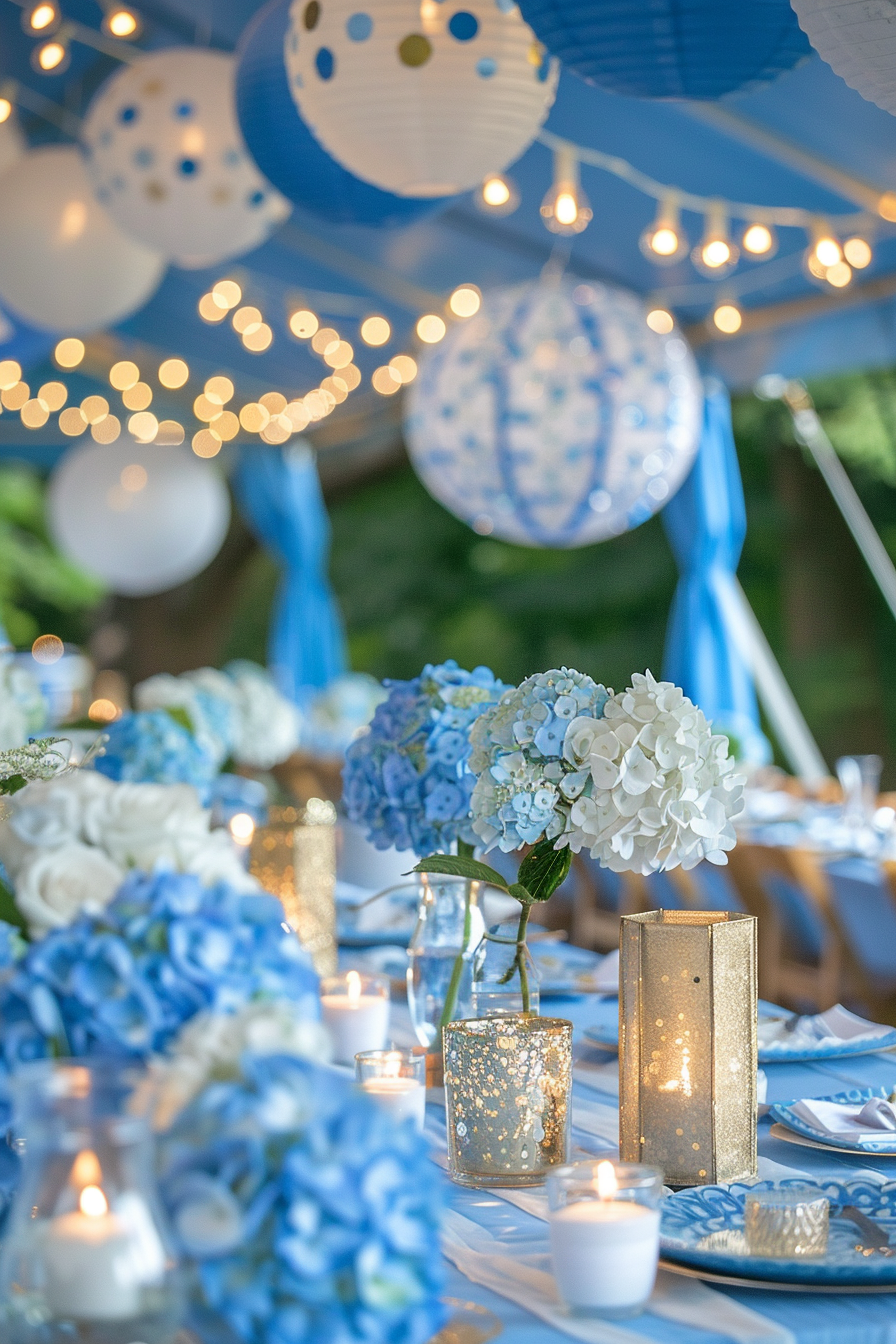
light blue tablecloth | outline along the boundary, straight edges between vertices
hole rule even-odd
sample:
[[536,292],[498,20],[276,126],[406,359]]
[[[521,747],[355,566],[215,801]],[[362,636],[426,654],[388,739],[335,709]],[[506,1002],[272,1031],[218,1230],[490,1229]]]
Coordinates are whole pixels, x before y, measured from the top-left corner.
[[[866,1295],[795,1294],[727,1289],[734,1298],[791,1330],[800,1344],[896,1344],[896,1294]],[[896,1054],[882,1054],[820,1064],[766,1065],[769,1102],[831,1094],[847,1086],[896,1085]],[[505,1344],[569,1344],[569,1337],[547,1326],[509,1300],[471,1283],[455,1269],[449,1266],[447,1291],[452,1296],[484,1304],[503,1321]],[[487,1192],[468,1191],[452,1185],[450,1201],[458,1211],[501,1237],[528,1230],[545,1235],[545,1224]],[[759,1155],[806,1172],[842,1176],[856,1171],[858,1164],[846,1156],[793,1145],[771,1137],[769,1120],[760,1123]],[[599,1059],[607,1056],[583,1054],[582,1028],[617,1014],[617,1000],[597,1001],[592,997],[544,1000],[541,1014],[569,1018],[574,1022],[578,1056]],[[676,1325],[647,1313],[628,1324],[638,1333],[666,1344],[722,1344],[726,1337],[713,1330],[704,1331]],[[861,1160],[862,1169],[875,1171],[896,1180],[896,1159],[869,1158]],[[575,1082],[577,1096],[616,1105],[616,1098]]]

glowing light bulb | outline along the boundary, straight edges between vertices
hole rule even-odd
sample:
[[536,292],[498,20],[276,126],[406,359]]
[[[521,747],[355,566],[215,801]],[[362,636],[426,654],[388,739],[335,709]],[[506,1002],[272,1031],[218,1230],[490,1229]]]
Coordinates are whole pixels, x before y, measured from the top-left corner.
[[667,194],[659,203],[655,220],[640,234],[639,245],[642,253],[655,264],[667,265],[676,261],[686,253],[688,244],[681,231],[678,202],[675,194]]
[[826,269],[825,278],[829,284],[836,288],[844,288],[852,281],[852,268],[843,260]]
[[42,44],[36,51],[32,61],[42,73],[60,72],[67,66],[69,59],[69,52],[66,44],[54,39]]
[[289,326],[293,335],[300,339],[308,339],[313,337],[319,329],[319,320],[314,313],[306,309],[301,309],[292,313],[289,319]]
[[6,122],[10,117],[12,113],[12,103],[7,97],[0,97],[0,124]]
[[235,843],[243,847],[247,847],[251,844],[255,830],[255,823],[252,817],[247,813],[237,813],[230,820],[228,828]]
[[504,176],[495,174],[486,178],[474,199],[478,208],[488,214],[500,216],[511,214],[518,206],[520,199],[519,192],[512,180]]
[[896,192],[888,191],[883,194],[878,203],[878,214],[883,218],[891,222],[896,222]]
[[35,5],[25,12],[23,16],[23,26],[25,31],[33,35],[46,34],[58,24],[60,16],[57,6],[47,0],[42,0],[42,2]]
[[569,236],[582,232],[593,218],[588,200],[581,189],[579,181],[579,165],[574,146],[564,145],[554,153],[554,183],[543,199],[540,210],[544,222],[549,231],[562,235]]
[[563,190],[557,195],[554,205],[554,216],[558,224],[569,226],[575,223],[578,215],[578,204],[574,193],[570,190]]
[[106,12],[102,25],[103,30],[112,36],[121,40],[126,40],[136,37],[139,33],[141,25],[139,17],[133,10],[122,6],[115,6]]
[[401,1054],[396,1051],[387,1053],[383,1061],[383,1077],[397,1078],[400,1076],[401,1062]]
[[473,316],[479,309],[481,305],[481,294],[477,287],[470,285],[465,285],[457,288],[451,295],[449,299],[449,308],[454,315],[461,318],[467,318]]
[[236,281],[226,279],[216,283],[211,292],[212,297],[216,304],[226,311],[233,309],[242,301],[242,289]]
[[692,260],[697,269],[708,274],[717,275],[732,268],[738,260],[740,250],[731,242],[728,232],[728,224],[724,205],[720,202],[713,202],[707,212],[704,236],[699,245],[692,253]]
[[98,1158],[93,1150],[87,1149],[79,1152],[73,1164],[70,1178],[73,1185],[81,1189],[87,1186],[98,1186],[102,1178],[102,1171]]
[[83,360],[85,353],[85,345],[79,338],[65,338],[57,343],[54,352],[55,363],[63,368],[73,368],[78,366]]
[[680,245],[680,240],[678,235],[672,227],[666,225],[656,230],[651,236],[649,243],[650,250],[659,256],[665,258],[673,256],[678,250]]
[[426,314],[419,319],[416,325],[416,331],[420,340],[428,344],[438,343],[444,336],[447,329],[444,320],[436,314]]
[[375,347],[383,345],[388,342],[391,336],[391,326],[385,318],[376,315],[366,318],[362,323],[360,329],[361,338],[368,345]]
[[770,228],[764,224],[757,222],[750,225],[745,232],[742,240],[743,250],[753,256],[765,256],[774,250],[775,242],[774,236]]
[[842,261],[843,254],[839,244],[833,236],[823,234],[814,240],[813,249],[813,254],[820,265],[826,268],[830,268]]
[[79,1201],[80,1210],[85,1216],[95,1218],[104,1216],[108,1211],[108,1203],[104,1194],[100,1187],[96,1185],[88,1185],[82,1190]]
[[743,319],[740,309],[733,302],[721,302],[712,313],[712,320],[717,329],[724,334],[728,335],[736,333],[741,327]]
[[669,311],[661,307],[657,307],[650,310],[646,316],[646,322],[649,328],[656,333],[662,335],[670,334],[674,327],[674,318]]
[[848,239],[843,246],[844,259],[855,269],[863,269],[870,264],[873,256],[871,247],[864,237],[855,236]]
[[715,239],[704,245],[701,250],[701,256],[705,265],[713,270],[726,265],[731,261],[732,250],[729,244],[723,239]]
[[185,385],[189,377],[189,369],[185,361],[177,358],[172,358],[163,361],[158,370],[158,378],[162,386],[171,389],[177,389]]

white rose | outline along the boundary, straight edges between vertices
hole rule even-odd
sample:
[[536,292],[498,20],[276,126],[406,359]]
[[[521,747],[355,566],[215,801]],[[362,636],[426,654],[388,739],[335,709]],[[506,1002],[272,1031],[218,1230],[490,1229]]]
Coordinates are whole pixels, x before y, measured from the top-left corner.
[[21,869],[16,880],[16,903],[28,922],[30,935],[37,939],[53,929],[67,926],[82,913],[98,915],[111,900],[124,878],[124,872],[100,850],[77,842],[73,842],[37,852]]
[[84,821],[85,836],[91,843],[102,847],[118,864],[150,870],[160,858],[180,867],[180,847],[193,845],[209,836],[210,812],[202,807],[195,789],[189,785],[171,785],[116,783],[111,792],[86,809]]
[[221,830],[215,830],[201,837],[185,836],[175,841],[172,859],[182,871],[197,875],[206,887],[221,881],[226,882],[237,890],[247,892],[257,892],[262,890],[260,883],[253,877],[244,868],[228,832]]
[[88,803],[104,796],[113,788],[111,781],[93,771],[75,769],[55,779],[33,781],[10,799],[10,816],[0,826],[0,859],[12,877],[36,850],[60,846],[83,838],[83,819]]
[[234,757],[241,764],[256,768],[267,769],[287,759],[297,747],[300,738],[301,714],[297,707],[279,692],[265,670],[249,662],[240,661],[230,665],[228,673],[238,692],[238,713]]

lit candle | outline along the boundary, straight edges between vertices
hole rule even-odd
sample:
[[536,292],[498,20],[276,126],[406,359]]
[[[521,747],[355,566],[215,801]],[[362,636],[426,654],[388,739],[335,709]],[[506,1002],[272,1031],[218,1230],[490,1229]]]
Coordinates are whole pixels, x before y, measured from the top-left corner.
[[369,1095],[397,1121],[412,1120],[418,1132],[422,1132],[425,1119],[425,1079],[426,1057],[423,1051],[406,1050],[378,1051],[359,1052],[356,1056],[356,1077],[363,1091]]
[[382,977],[361,975],[355,971],[349,971],[346,975],[327,978],[321,982],[321,1002],[323,1022],[331,1037],[336,1063],[352,1064],[357,1053],[383,1049],[387,1041],[390,1009],[388,982]]
[[[105,1194],[98,1184],[87,1184],[80,1193],[78,1210],[58,1216],[49,1223],[43,1247],[43,1255],[46,1277],[45,1292],[48,1306],[54,1317],[87,1321],[120,1320],[138,1316],[141,1311],[141,1288],[144,1277],[140,1251],[131,1231],[109,1208]],[[99,1165],[94,1153],[84,1152],[76,1160],[74,1171],[83,1170],[91,1161],[98,1173]]]
[[[594,1170],[591,1163],[563,1168],[548,1178],[551,1199],[550,1240],[555,1280],[562,1301],[573,1314],[632,1315],[643,1307],[654,1288],[659,1254],[659,1210],[634,1200],[618,1198],[619,1187],[613,1162],[601,1161]],[[639,1184],[644,1194],[659,1188],[659,1176],[653,1182],[641,1167]]]

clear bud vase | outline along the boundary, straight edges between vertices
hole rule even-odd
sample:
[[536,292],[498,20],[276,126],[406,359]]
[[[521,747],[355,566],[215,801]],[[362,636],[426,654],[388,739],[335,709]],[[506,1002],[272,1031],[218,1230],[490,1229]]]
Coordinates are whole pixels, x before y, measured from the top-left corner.
[[527,945],[517,941],[519,920],[513,919],[494,926],[484,933],[472,956],[472,1017],[479,1018],[513,1015],[528,1012],[537,1015],[540,1010],[540,973]]
[[407,973],[408,1001],[414,1030],[418,1040],[427,1049],[437,1043],[443,1018],[448,1004],[447,1021],[473,1016],[471,959],[482,938],[485,926],[479,903],[480,883],[452,876],[430,875],[420,879],[417,921],[408,949],[409,964]]
[[118,1061],[46,1061],[25,1066],[12,1080],[15,1131],[22,1158],[22,1170],[0,1256],[0,1338],[8,1344],[169,1344],[177,1332],[183,1311],[180,1279],[155,1185],[151,1141],[144,1116],[133,1113],[132,1094],[139,1075]]

